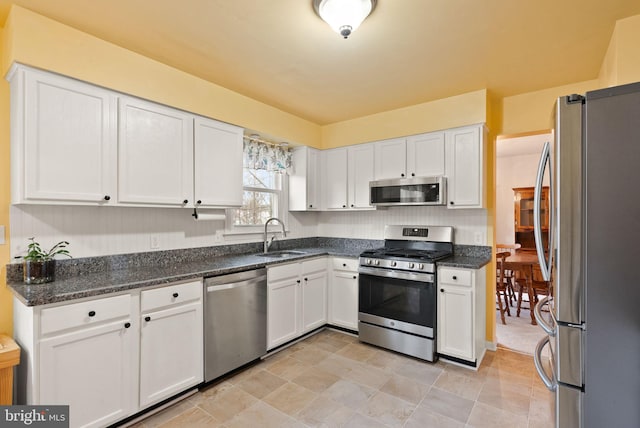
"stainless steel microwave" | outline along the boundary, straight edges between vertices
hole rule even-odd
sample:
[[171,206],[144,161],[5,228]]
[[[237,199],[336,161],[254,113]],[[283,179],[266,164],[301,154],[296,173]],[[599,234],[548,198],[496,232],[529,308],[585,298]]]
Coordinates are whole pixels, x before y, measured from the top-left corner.
[[438,177],[422,177],[373,181],[369,183],[370,193],[370,202],[372,206],[433,205],[446,205],[446,181],[445,177],[440,176]]

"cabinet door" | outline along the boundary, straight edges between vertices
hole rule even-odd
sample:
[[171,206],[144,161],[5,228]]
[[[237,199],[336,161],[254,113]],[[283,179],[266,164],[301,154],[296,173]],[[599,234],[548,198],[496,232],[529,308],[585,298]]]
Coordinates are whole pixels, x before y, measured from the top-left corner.
[[329,323],[338,326],[347,328],[353,330],[358,330],[358,274],[355,272],[349,272],[335,271],[332,276],[330,286],[330,301],[329,305],[330,309]]
[[301,334],[325,325],[327,320],[327,275],[326,271],[322,271],[302,276],[302,329]]
[[438,324],[437,328],[438,332],[438,352],[443,354],[461,358],[472,361],[474,360],[474,328],[473,324],[474,316],[474,311],[473,292],[471,288],[440,285],[438,293]]
[[134,98],[122,97],[119,101],[118,192],[118,200],[123,203],[168,205],[181,206],[184,200],[190,200],[193,193],[193,116],[178,110]]
[[208,207],[222,207],[241,206],[243,193],[242,160],[243,153],[242,129],[237,127],[209,119],[197,117],[195,121],[194,150],[194,202],[197,206]]
[[321,209],[322,200],[321,202],[322,187],[321,184],[322,181],[320,169],[320,152],[315,149],[308,149],[307,154],[307,178],[306,182],[307,202],[307,206],[309,210],[317,210]]
[[[95,203],[115,203],[117,137],[116,130],[117,114],[115,97],[107,91],[72,79],[33,70],[20,69],[12,79],[12,145],[14,202],[31,201],[73,201]],[[24,86],[18,84],[24,76]],[[14,161],[24,155],[23,161]],[[25,104],[20,108],[23,98]]]
[[446,132],[448,193],[449,208],[482,208],[483,199],[483,156],[481,126],[467,127]]
[[138,330],[135,326],[125,327],[125,322],[132,324],[137,321],[123,320],[83,329],[42,340],[40,344],[40,391],[39,404],[54,405],[70,405],[70,426],[75,427],[102,427],[131,414],[136,410],[137,394],[137,351]]
[[320,194],[319,159],[319,154],[318,150],[307,147],[300,147],[293,150],[292,157],[292,170],[289,176],[289,211],[312,211],[320,209],[320,202],[319,198]]
[[270,283],[268,285],[267,301],[268,305],[267,318],[267,342],[268,350],[297,337],[299,320],[299,297],[300,279],[296,278]]
[[408,137],[407,142],[407,177],[430,177],[441,176],[445,174],[445,136],[444,132],[436,132]]
[[324,181],[325,201],[325,207],[328,209],[346,209],[348,204],[347,195],[347,149],[345,148],[326,150],[322,153],[323,159],[325,183]]
[[398,178],[402,178],[406,177],[406,140],[402,138],[400,139],[394,139],[386,140],[374,143],[375,157],[375,180]]
[[348,181],[349,208],[371,208],[370,201],[370,197],[369,182],[374,180],[374,146],[370,144],[348,147]]
[[202,381],[203,377],[203,335],[202,300],[192,303],[181,305],[167,309],[142,315],[140,339],[140,407],[146,407],[151,404],[158,402]]

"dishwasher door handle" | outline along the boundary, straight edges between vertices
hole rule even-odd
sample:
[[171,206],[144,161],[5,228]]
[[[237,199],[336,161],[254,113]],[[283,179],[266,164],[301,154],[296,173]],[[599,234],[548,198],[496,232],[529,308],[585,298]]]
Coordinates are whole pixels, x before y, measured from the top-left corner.
[[254,285],[258,285],[264,282],[267,277],[259,277],[248,280],[217,285],[207,286],[206,293],[222,290],[232,289],[247,286]]

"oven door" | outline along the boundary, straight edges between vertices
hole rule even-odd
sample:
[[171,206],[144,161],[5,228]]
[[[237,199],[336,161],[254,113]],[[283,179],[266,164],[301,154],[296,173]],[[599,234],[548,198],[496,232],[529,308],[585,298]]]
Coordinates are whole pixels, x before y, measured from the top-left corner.
[[436,321],[436,291],[433,274],[413,273],[376,268],[360,267],[359,272],[359,321],[403,331],[430,338],[434,337]]

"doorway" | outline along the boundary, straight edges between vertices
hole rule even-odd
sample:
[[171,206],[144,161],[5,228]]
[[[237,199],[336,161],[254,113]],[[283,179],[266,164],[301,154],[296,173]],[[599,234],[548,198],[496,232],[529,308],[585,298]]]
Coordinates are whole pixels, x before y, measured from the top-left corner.
[[[496,246],[502,245],[514,254],[519,253],[536,253],[533,243],[533,230],[530,213],[532,201],[528,195],[533,193],[539,160],[543,145],[553,137],[552,131],[545,130],[511,136],[499,136],[496,141],[496,184],[495,191],[496,209],[495,216]],[[524,294],[520,315],[517,317],[517,298],[510,302],[510,316],[505,312],[505,324],[502,324],[500,312],[496,303],[496,339],[499,347],[505,348],[532,355],[539,340],[545,334],[539,326],[531,324],[531,315],[528,295]],[[548,186],[547,182],[543,181],[543,186]],[[519,291],[516,287],[516,298]]]

